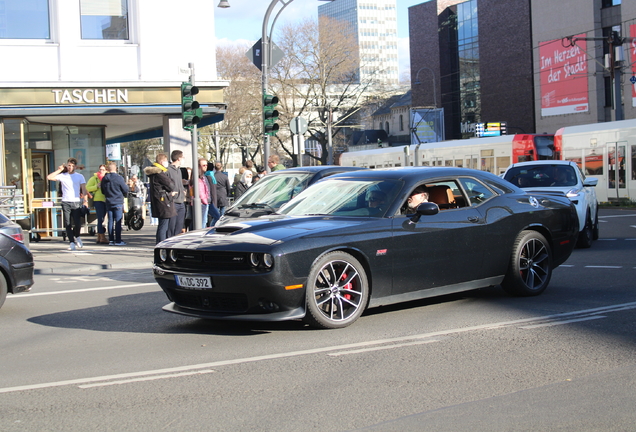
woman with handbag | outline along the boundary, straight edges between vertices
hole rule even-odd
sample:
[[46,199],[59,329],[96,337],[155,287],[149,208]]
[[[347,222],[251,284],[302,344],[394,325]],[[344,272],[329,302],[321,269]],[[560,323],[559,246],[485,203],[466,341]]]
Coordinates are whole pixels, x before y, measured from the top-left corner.
[[105,234],[104,220],[106,213],[106,208],[105,197],[101,190],[101,182],[106,172],[106,165],[103,164],[99,166],[99,171],[94,174],[87,183],[86,189],[93,197],[93,202],[97,217],[97,244],[110,244]]

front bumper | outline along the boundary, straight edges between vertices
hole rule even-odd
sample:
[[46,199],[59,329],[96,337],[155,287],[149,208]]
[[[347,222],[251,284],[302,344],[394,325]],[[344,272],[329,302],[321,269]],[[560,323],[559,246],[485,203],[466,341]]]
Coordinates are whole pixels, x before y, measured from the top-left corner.
[[[172,303],[165,306],[163,310],[184,315],[201,318],[236,320],[267,321],[277,321],[301,318],[305,316],[305,279],[300,280],[288,274],[282,275],[275,271],[268,273],[233,272],[229,273],[199,273],[169,270],[154,264],[153,273],[155,279]],[[176,274],[182,275],[211,277],[212,289],[191,289],[178,286],[175,279]],[[286,290],[285,286],[302,284],[301,288]]]

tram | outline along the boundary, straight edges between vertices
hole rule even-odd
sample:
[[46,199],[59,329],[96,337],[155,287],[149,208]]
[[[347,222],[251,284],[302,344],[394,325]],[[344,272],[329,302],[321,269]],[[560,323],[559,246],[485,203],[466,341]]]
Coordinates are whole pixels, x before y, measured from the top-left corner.
[[463,167],[487,171],[498,175],[503,173],[511,163],[544,159],[552,160],[561,158],[561,150],[555,141],[554,135],[544,134],[517,134],[494,137],[487,137],[464,140],[454,140],[435,143],[417,144],[369,150],[346,152],[340,155],[340,165],[372,168],[410,166],[448,166]]
[[636,201],[636,119],[625,120],[560,128],[555,135],[555,144],[562,148],[562,158],[576,162],[585,174],[599,179],[596,189],[598,202],[613,202],[627,200]]

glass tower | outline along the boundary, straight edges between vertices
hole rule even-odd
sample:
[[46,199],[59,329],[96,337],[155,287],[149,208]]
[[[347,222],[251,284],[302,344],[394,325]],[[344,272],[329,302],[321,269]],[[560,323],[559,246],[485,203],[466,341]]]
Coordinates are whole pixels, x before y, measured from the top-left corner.
[[375,82],[383,84],[398,84],[398,48],[396,0],[336,0],[319,6],[318,10],[320,18],[324,16],[343,21],[349,24],[353,30],[360,55],[359,78],[361,82]]

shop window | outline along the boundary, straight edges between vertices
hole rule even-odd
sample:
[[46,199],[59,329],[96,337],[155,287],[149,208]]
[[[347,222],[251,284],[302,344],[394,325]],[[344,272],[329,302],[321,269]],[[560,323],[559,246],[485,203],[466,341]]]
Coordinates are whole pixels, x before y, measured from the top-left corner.
[[80,0],[81,28],[81,39],[116,40],[129,40],[128,15],[128,0]]
[[49,4],[48,0],[2,0],[0,3],[0,39],[50,39],[50,31]]

